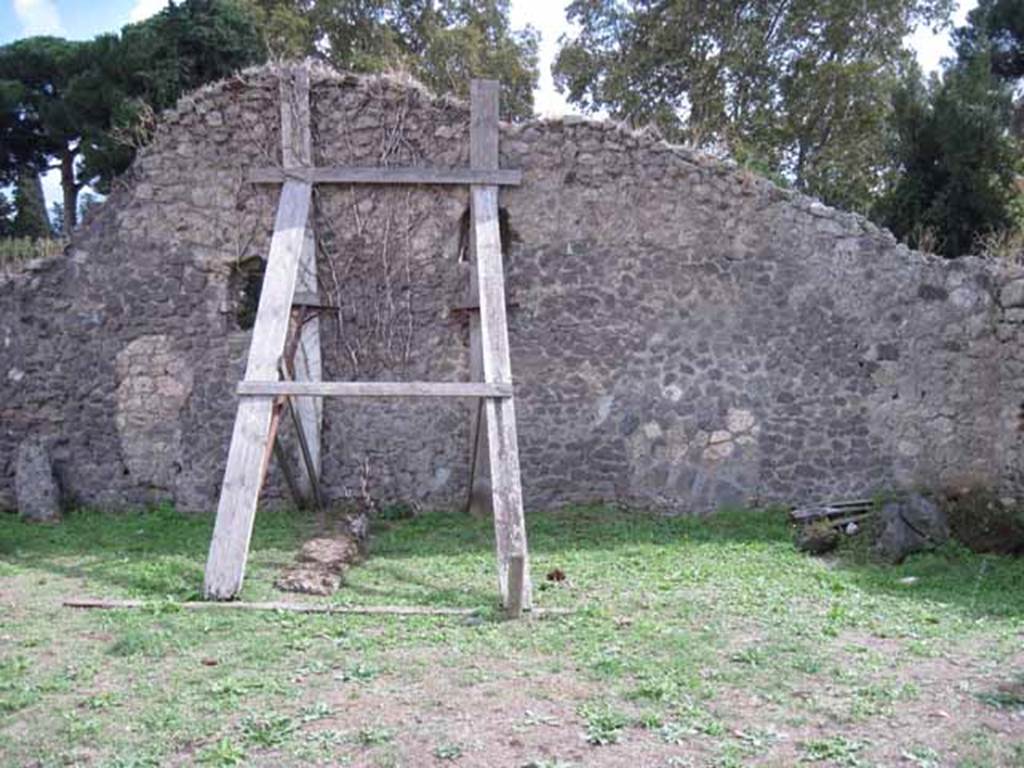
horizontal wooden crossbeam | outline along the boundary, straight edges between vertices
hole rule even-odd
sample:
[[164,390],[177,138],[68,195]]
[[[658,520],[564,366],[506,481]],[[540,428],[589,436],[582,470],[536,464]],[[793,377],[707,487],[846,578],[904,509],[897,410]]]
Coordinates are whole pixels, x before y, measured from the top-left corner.
[[479,382],[309,382],[287,381],[241,381],[237,388],[237,394],[244,396],[280,396],[369,397],[461,397],[510,398],[513,394],[513,385]]
[[300,181],[313,184],[386,184],[437,185],[475,185],[516,186],[521,183],[522,175],[520,170],[506,169],[482,170],[465,168],[459,169],[360,167],[330,167],[286,169],[273,167],[251,169],[248,178],[249,182],[259,184],[282,183],[288,180]]
[[336,309],[339,307],[323,302],[316,293],[296,291],[292,303],[292,307],[303,307],[315,309]]

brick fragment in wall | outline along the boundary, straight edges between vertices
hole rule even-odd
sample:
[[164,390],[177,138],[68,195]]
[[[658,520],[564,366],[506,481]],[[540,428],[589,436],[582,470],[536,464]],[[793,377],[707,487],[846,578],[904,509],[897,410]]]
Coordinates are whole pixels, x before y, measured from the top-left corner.
[[[529,509],[600,498],[695,513],[726,505],[860,496],[895,487],[981,483],[1016,496],[1024,483],[1020,273],[976,258],[948,261],[909,250],[866,220],[828,207],[732,166],[614,124],[566,118],[502,126],[502,165],[523,170],[523,185],[501,191],[524,494]],[[48,437],[62,486],[77,503],[124,506],[164,499],[192,512],[214,510],[251,332],[239,328],[239,266],[267,255],[278,194],[274,186],[245,184],[246,169],[280,164],[276,73],[263,67],[190,95],[162,117],[155,136],[103,207],[80,228],[67,255],[0,277],[0,499],[12,497],[15,451],[29,434]],[[469,376],[466,315],[452,310],[466,295],[466,189],[323,187],[317,192],[318,279],[324,299],[340,309],[320,318],[327,379],[465,380]],[[330,498],[352,497],[365,486],[382,501],[451,508],[467,493],[471,402],[360,402],[327,400],[324,411],[324,485]],[[402,79],[336,74],[318,67],[312,77],[311,107],[317,164],[453,167],[468,163],[468,108]],[[288,503],[280,470],[272,463],[265,504]]]

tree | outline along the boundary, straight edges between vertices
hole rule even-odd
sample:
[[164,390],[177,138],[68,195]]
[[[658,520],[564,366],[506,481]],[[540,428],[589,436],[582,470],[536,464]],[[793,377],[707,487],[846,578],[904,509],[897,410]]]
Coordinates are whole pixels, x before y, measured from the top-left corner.
[[108,192],[113,178],[130,164],[136,149],[148,139],[155,113],[174,105],[181,95],[211,81],[219,80],[246,66],[265,61],[266,51],[255,17],[247,6],[234,0],[187,0],[179,5],[169,4],[164,10],[143,22],[124,27],[119,35],[101,35],[89,43],[88,66],[73,80],[69,100],[84,123],[100,126],[102,130],[90,132],[83,147],[81,176],[102,192]]
[[[967,25],[956,30],[954,34],[954,41],[959,61],[965,62],[982,53],[990,57],[992,73],[1012,86],[1024,76],[1024,3],[1020,0],[983,0],[967,15]],[[1018,96],[1012,128],[1019,137],[1024,138],[1024,98],[1018,89]]]
[[0,181],[7,183],[19,180],[18,189],[24,191],[27,174],[36,175],[54,164],[60,168],[65,207],[76,199],[79,185],[75,175],[75,160],[79,153],[83,133],[79,117],[74,114],[66,98],[72,78],[82,69],[84,44],[48,37],[37,37],[18,41],[0,48],[0,93],[3,99],[4,115],[1,123],[4,151],[0,157]]
[[136,149],[121,139],[122,134],[137,124],[140,115],[172,105],[179,95],[206,82],[226,76],[241,67],[262,60],[265,52],[255,22],[235,0],[187,0],[179,5],[170,5],[148,21],[125,27],[121,35],[103,35],[90,42],[75,42],[49,37],[26,38],[0,48],[0,147],[0,181],[9,183],[13,177],[27,169],[38,173],[51,168],[60,168],[66,233],[77,224],[78,192],[87,184],[106,190],[114,176],[128,166]]
[[60,202],[54,201],[51,205],[49,218],[53,231],[57,233],[61,233],[65,231],[64,211],[63,206]]
[[925,85],[918,69],[912,70],[894,97],[890,158],[896,171],[875,209],[874,216],[913,247],[923,247],[953,258],[977,248],[979,237],[1002,229],[1009,224],[1009,204],[1017,155],[1007,130],[1011,101],[1007,87],[992,78],[990,58],[981,52],[970,60],[948,68],[941,79],[937,78]]
[[919,23],[941,24],[950,16],[950,0],[866,0],[860,3],[832,0],[728,0],[716,4],[687,0],[575,0],[567,7],[568,18],[579,26],[579,33],[563,41],[554,68],[556,84],[583,111],[606,110],[615,118],[639,124],[654,122],[672,139],[733,156],[832,203],[862,210],[867,208],[884,169],[880,167],[890,95],[911,57],[902,40]]
[[15,214],[15,210],[12,204],[2,190],[0,190],[0,239],[14,236],[13,222],[13,218]]
[[968,13],[966,25],[954,32],[954,41],[958,57],[962,61],[969,60],[980,53],[988,53],[993,74],[1007,80],[1014,80],[1024,77],[1024,3],[1019,0],[980,0],[977,6]]
[[39,176],[32,169],[23,169],[16,181],[14,196],[13,236],[37,239],[51,237],[53,233],[47,213],[45,198]]
[[241,4],[251,13],[270,57],[277,59],[297,59],[314,53],[316,40],[308,13],[304,11],[303,4],[294,0],[240,0]]
[[321,0],[311,3],[288,0],[247,0],[264,21],[264,35],[269,48],[292,55],[300,53],[321,57],[339,69],[361,72],[406,71],[438,93],[468,94],[468,83],[472,77],[489,77],[501,80],[502,115],[512,118],[524,118],[533,115],[533,90],[537,81],[537,32],[530,27],[514,31],[509,22],[509,0]]

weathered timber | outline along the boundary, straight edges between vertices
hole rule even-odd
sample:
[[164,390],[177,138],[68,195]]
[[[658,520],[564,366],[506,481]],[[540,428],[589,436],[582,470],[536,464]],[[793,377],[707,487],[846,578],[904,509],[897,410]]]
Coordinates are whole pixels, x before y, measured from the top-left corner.
[[484,169],[472,168],[458,169],[359,167],[319,167],[315,168],[259,168],[250,170],[248,178],[249,182],[258,184],[281,183],[290,180],[302,181],[311,184],[451,185],[484,184],[499,186],[516,186],[521,184],[522,172],[514,169]]
[[[484,609],[466,608],[394,605],[346,606],[330,604],[283,602],[249,602],[239,601],[217,602],[194,601],[174,602],[150,602],[133,599],[113,599],[69,598],[61,602],[64,607],[81,609],[104,610],[134,609],[169,606],[185,610],[218,610],[273,611],[318,614],[420,616],[470,616],[482,614]],[[553,616],[572,615],[572,610],[552,608],[534,611],[533,616]]]
[[[204,579],[204,596],[210,599],[231,599],[241,589],[265,460],[269,455],[274,396],[266,395],[243,399],[239,404],[232,435]],[[278,366],[288,332],[300,258],[304,249],[313,189],[309,183],[287,181],[282,186],[268,260],[254,325],[245,378],[259,381],[277,377]],[[308,89],[308,75],[302,67],[290,72],[290,87],[295,90]],[[291,110],[291,98],[282,101],[282,110]],[[290,131],[281,138],[287,143],[295,131]]]
[[[471,515],[482,519],[493,516],[492,493],[490,478],[489,453],[485,423],[486,411],[483,401],[480,400],[471,405],[469,434],[470,456],[470,473],[467,512]],[[469,357],[470,377],[472,381],[484,381],[483,356],[479,310],[479,287],[475,262],[470,259],[469,292],[466,309],[469,313]]]
[[237,385],[237,394],[247,397],[273,396],[280,395],[315,397],[457,397],[512,398],[513,390],[511,383],[457,382],[296,382],[269,380],[244,380]]
[[525,568],[525,556],[518,554],[513,554],[509,556],[507,577],[508,595],[506,603],[506,611],[509,618],[515,619],[520,618],[523,612],[523,605]]
[[[485,400],[485,412],[498,566],[498,581],[503,603],[506,608],[517,601],[509,596],[508,570],[510,557],[522,557],[522,584],[515,585],[519,591],[518,604],[523,609],[530,609],[532,601],[520,475],[514,401],[508,398]],[[471,240],[476,264],[480,306],[480,337],[484,378],[487,383],[512,385],[498,210],[498,186],[474,184],[471,188]],[[471,84],[470,158],[473,169],[496,169],[498,165],[498,85],[496,81],[474,80]]]
[[[296,405],[298,398],[285,396],[285,402],[295,431],[301,457],[306,473],[306,477],[309,484],[307,497],[311,499],[314,509],[324,511],[325,505],[319,482],[319,467],[314,464],[315,460],[311,445],[308,439],[306,428],[299,410]],[[287,365],[283,363],[280,367],[282,377],[287,381],[291,381]],[[319,459],[319,451],[315,455]],[[316,403],[321,403],[318,398]]]
[[323,309],[338,310],[337,306],[325,302],[314,292],[297,290],[293,302],[293,306],[315,309]]
[[[292,83],[283,78],[280,83],[282,146],[282,162],[286,171],[308,168],[313,165],[309,87],[309,69],[299,66],[294,72]],[[288,407],[298,434],[303,467],[298,478],[303,495],[320,509],[319,478],[321,470],[323,403],[318,398],[302,397],[289,400]],[[319,381],[323,379],[319,317],[315,312],[307,317],[303,307],[301,322],[298,329],[298,344],[290,364],[296,381]],[[311,215],[306,228],[299,264],[293,306],[306,301],[306,307],[313,306],[309,298],[318,296],[318,278],[316,258],[316,242]]]

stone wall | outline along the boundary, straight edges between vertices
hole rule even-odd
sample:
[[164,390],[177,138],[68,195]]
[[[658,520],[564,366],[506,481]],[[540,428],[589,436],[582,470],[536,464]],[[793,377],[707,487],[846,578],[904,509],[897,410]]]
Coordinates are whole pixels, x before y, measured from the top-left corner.
[[[502,127],[502,165],[524,170],[524,184],[501,195],[524,490],[528,509],[599,498],[690,512],[726,504],[857,496],[900,487],[983,484],[1013,495],[1022,487],[1024,281],[979,260],[946,261],[907,250],[868,222],[775,187],[764,179],[609,123],[568,119]],[[30,434],[48,439],[67,503],[120,507],[170,500],[184,510],[211,510],[216,502],[249,335],[243,326],[253,267],[267,252],[278,190],[243,183],[246,168],[280,164],[277,83],[273,70],[260,68],[200,91],[163,116],[158,133],[106,204],[81,229],[66,255],[0,278],[0,503],[11,506],[16,448]],[[456,188],[323,187],[317,190],[318,270],[323,299],[340,308],[321,319],[325,379],[459,380],[468,378],[468,327],[459,305],[467,285],[467,191]],[[429,507],[457,506],[467,494],[469,402],[327,400],[325,404],[324,475],[330,497],[355,494],[364,481],[377,497]],[[393,78],[358,78],[315,70],[311,95],[316,161],[321,164],[457,166],[468,162],[468,108]],[[276,467],[266,496],[285,498]]]

